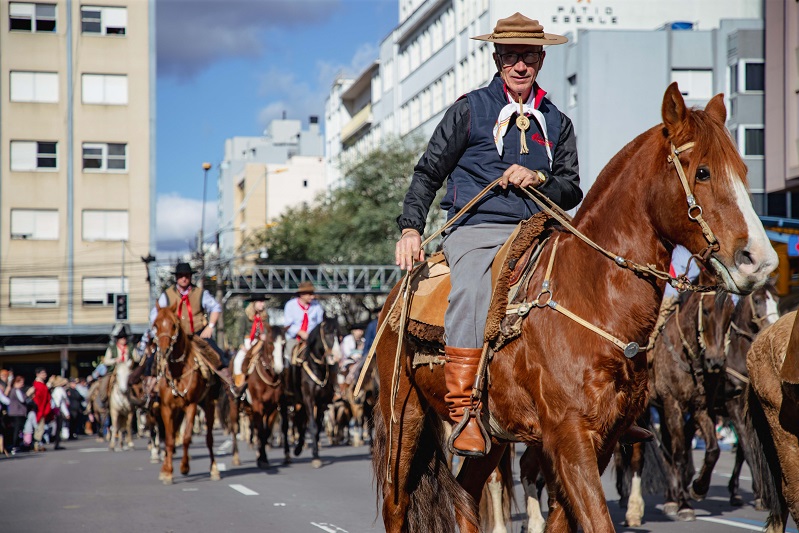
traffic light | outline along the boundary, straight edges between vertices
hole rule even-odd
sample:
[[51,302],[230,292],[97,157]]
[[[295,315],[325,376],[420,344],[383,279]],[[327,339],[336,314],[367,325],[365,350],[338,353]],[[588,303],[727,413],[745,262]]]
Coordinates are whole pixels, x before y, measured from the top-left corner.
[[116,294],[114,298],[115,314],[115,320],[120,321],[124,321],[128,320],[128,294]]

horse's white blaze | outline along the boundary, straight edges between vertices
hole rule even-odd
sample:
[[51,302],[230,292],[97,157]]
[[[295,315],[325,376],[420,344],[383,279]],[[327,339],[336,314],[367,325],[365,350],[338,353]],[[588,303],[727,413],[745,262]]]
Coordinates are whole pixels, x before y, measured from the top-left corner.
[[628,505],[625,517],[627,522],[627,526],[637,527],[641,525],[644,512],[644,501],[642,497],[641,484],[641,476],[636,472],[633,476],[631,484],[630,494],[628,500]]
[[526,498],[526,507],[528,519],[527,526],[527,533],[543,533],[546,525],[545,519],[541,513],[540,504],[537,497],[537,490],[534,483],[529,483],[526,479],[522,478],[522,483]]
[[738,287],[752,285],[745,281],[748,277],[751,281],[760,282],[764,281],[767,277],[778,265],[778,257],[768,238],[761,222],[755,212],[748,192],[741,179],[736,176],[732,176],[734,184],[734,190],[738,207],[747,225],[748,239],[746,250],[750,255],[751,263],[743,264],[736,264],[731,274]]
[[766,313],[764,318],[767,325],[770,325],[776,322],[779,317],[779,315],[777,303],[770,292],[766,292]]
[[285,341],[282,337],[277,337],[274,342],[273,354],[273,368],[276,373],[279,374],[283,371],[284,367],[283,356],[283,352]]

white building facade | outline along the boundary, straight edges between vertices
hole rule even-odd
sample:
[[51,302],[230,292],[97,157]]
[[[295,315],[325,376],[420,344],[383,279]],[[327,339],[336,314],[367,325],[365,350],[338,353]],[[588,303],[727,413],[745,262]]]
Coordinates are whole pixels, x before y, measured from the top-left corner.
[[[574,96],[578,84],[592,88],[596,101],[588,100],[578,116],[571,116],[577,129],[583,187],[586,191],[598,172],[622,144],[660,120],[657,116],[663,92],[672,79],[679,79],[681,85],[695,82],[721,92],[728,89],[726,57],[727,43],[702,33],[717,31],[722,19],[758,21],[762,19],[763,2],[750,0],[602,0],[539,0],[532,4],[523,0],[400,0],[398,25],[381,44],[376,69],[371,65],[371,127],[361,133],[359,150],[373,149],[383,137],[417,135],[428,138],[448,107],[461,95],[488,84],[495,71],[492,59],[493,45],[469,37],[491,32],[497,20],[518,11],[541,22],[547,32],[570,35],[571,44],[550,48],[539,81],[557,106],[569,114],[570,98]],[[617,99],[640,98],[649,111],[645,121],[631,120],[630,134],[607,136],[602,123],[588,111],[602,105],[601,91],[612,89]],[[601,34],[606,29],[617,35],[600,54],[603,64],[615,66],[615,77],[605,76],[597,69],[591,79],[567,76],[567,64],[576,60],[575,52],[589,54],[579,43],[583,35]],[[646,48],[634,52],[652,34],[667,55],[675,51],[682,55],[682,44],[667,45],[666,41],[676,34],[685,45],[711,46],[711,42],[722,44],[715,54],[710,50],[700,50],[701,66],[693,65],[689,59],[675,61],[671,55],[646,56]],[[625,55],[631,55],[659,73],[655,80],[634,75],[642,64],[626,62]],[[334,139],[347,124],[339,122],[326,124],[328,139]],[[584,139],[593,143],[597,137],[614,137],[608,144],[589,149]],[[696,80],[678,70],[710,70],[713,74],[699,74]],[[344,158],[350,148],[341,142],[335,149],[337,158]],[[657,91],[640,92],[640,86],[655,87]],[[624,37],[639,37],[644,41],[625,42]],[[583,97],[589,96],[589,90],[583,89]],[[671,28],[691,28],[681,32]],[[701,97],[691,103],[701,103]]]

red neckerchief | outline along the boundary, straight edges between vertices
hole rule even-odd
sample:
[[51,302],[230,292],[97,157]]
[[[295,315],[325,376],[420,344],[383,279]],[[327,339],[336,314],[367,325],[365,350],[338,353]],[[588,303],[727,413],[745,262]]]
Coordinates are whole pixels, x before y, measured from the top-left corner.
[[127,345],[120,345],[118,341],[117,344],[118,358],[120,362],[124,362],[125,360],[126,355],[127,351]]
[[186,303],[188,315],[190,323],[191,332],[193,333],[194,331],[193,315],[191,306],[189,298],[189,294],[191,289],[190,286],[185,294],[181,294],[180,288],[177,288],[178,292],[181,296],[181,300],[178,306],[178,315],[179,319],[182,319],[182,313],[183,303]]
[[250,335],[250,342],[253,342],[256,336],[257,332],[263,332],[263,322],[260,314],[256,314],[254,318],[253,324]]
[[[304,313],[303,319],[299,331],[307,332],[309,323],[308,311],[310,307],[310,304],[304,305],[298,298],[297,302],[300,307]],[[299,334],[298,337],[299,339]]]

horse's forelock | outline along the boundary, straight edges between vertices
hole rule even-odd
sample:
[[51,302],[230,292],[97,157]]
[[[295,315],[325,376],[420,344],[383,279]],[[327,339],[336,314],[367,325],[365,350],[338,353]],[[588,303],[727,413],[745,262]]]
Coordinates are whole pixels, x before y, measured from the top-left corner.
[[[708,166],[714,179],[733,180],[739,179],[743,182],[744,186],[748,186],[748,170],[727,128],[719,123],[715,118],[703,110],[692,109],[687,119],[691,124],[690,130],[698,157],[692,157],[687,172],[689,180],[694,176],[700,164]],[[730,187],[734,184],[731,180]]]

